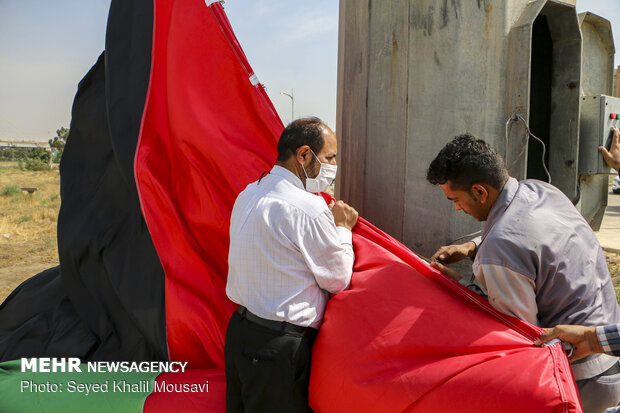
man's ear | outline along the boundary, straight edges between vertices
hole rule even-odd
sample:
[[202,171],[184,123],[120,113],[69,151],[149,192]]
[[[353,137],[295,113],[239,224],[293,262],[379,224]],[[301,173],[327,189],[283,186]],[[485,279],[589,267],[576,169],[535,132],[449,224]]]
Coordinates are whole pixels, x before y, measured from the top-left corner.
[[308,166],[310,160],[311,154],[310,148],[309,145],[303,145],[296,149],[296,158],[297,162],[305,166]]
[[481,184],[475,184],[471,186],[471,191],[477,201],[484,205],[489,198],[489,192],[485,185]]

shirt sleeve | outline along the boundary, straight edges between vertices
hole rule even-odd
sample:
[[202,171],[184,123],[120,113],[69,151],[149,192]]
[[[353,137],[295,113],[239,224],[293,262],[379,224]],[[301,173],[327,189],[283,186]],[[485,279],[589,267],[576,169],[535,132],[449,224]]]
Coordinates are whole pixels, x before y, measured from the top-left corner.
[[302,233],[300,244],[301,249],[307,264],[320,288],[331,293],[337,293],[344,290],[349,286],[353,269],[354,257],[351,231],[343,227],[336,227],[331,211],[327,210],[316,218],[308,218],[307,230]]
[[531,279],[519,273],[501,265],[487,264],[482,264],[478,266],[475,276],[478,280],[486,289],[490,304],[499,311],[516,317],[535,325],[539,325],[537,317],[538,310],[536,301],[535,284]]
[[616,324],[611,325],[603,326],[596,327],[596,333],[599,341],[605,354],[616,356],[620,356],[620,325]]

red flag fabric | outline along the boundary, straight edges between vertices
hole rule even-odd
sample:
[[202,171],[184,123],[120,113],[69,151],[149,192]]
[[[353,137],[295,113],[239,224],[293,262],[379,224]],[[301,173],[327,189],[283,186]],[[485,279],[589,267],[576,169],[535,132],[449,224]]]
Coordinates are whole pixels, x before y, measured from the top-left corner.
[[144,216],[165,272],[165,293],[167,340],[170,360],[188,361],[191,368],[224,368],[223,346],[227,322],[235,307],[225,295],[230,214],[237,194],[249,183],[259,178],[260,173],[271,168],[275,161],[277,141],[283,126],[261,84],[257,83],[219,2],[207,6],[204,1],[174,1],[156,0],[151,77],[139,143],[134,166]]
[[145,402],[143,410],[144,413],[168,413],[172,412],[183,413],[226,413],[225,389],[226,383],[224,371],[211,369],[194,369],[181,373],[162,373],[156,378],[155,391],[149,395]]
[[330,298],[313,354],[310,392],[312,408],[317,412],[439,412],[447,411],[473,412],[582,412],[580,400],[568,360],[560,344],[544,348],[532,346],[542,329],[498,312],[479,296],[435,270],[400,243],[361,218],[354,230],[353,242],[356,256],[351,288]]
[[[283,127],[261,85],[257,83],[219,2],[155,0],[155,17],[151,78],[134,166],[142,210],[165,273],[167,340],[170,360],[188,361],[191,369],[214,369],[205,374],[222,384],[224,336],[228,320],[235,306],[225,297],[229,218],[237,193],[275,163],[277,139]],[[482,411],[582,411],[569,364],[559,344],[544,349],[531,346],[540,329],[494,311],[485,301],[430,268],[400,243],[361,219],[353,234],[356,260],[351,289],[335,296],[328,304],[325,321],[314,349],[310,391],[311,405],[317,412]],[[224,411],[222,385],[216,393],[182,394],[175,404],[179,411]],[[153,394],[146,403],[153,410],[157,404]],[[201,371],[190,373],[202,380]]]

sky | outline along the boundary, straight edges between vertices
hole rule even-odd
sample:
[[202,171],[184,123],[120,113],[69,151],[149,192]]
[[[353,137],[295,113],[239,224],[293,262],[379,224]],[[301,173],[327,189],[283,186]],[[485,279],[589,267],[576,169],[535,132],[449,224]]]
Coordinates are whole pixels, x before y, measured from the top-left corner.
[[[106,23],[110,0],[0,0],[0,139],[48,141],[61,126],[69,127],[71,107],[79,82],[93,64],[104,48]],[[306,115],[318,116],[335,129],[338,26],[338,0],[227,0],[224,6],[229,19],[250,63],[285,124],[291,120],[291,99],[279,92],[291,93],[295,98],[294,118]],[[577,12],[590,11],[611,20],[617,53],[614,67],[620,66],[620,0],[577,0]]]

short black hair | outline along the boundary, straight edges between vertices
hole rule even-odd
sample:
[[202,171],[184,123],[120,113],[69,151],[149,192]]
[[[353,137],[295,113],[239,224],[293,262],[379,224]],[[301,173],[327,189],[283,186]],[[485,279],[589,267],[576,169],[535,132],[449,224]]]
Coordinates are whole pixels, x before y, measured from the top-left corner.
[[488,143],[468,133],[456,137],[445,146],[431,163],[427,172],[427,181],[434,185],[444,184],[449,180],[453,189],[470,190],[475,183],[485,183],[498,190],[502,189],[509,176],[502,158]]
[[322,149],[324,144],[323,133],[325,126],[324,122],[320,119],[316,117],[308,117],[295,120],[286,126],[281,135],[278,142],[278,154],[277,161],[285,162],[290,156],[295,154],[296,150],[303,145],[308,145],[316,155]]

